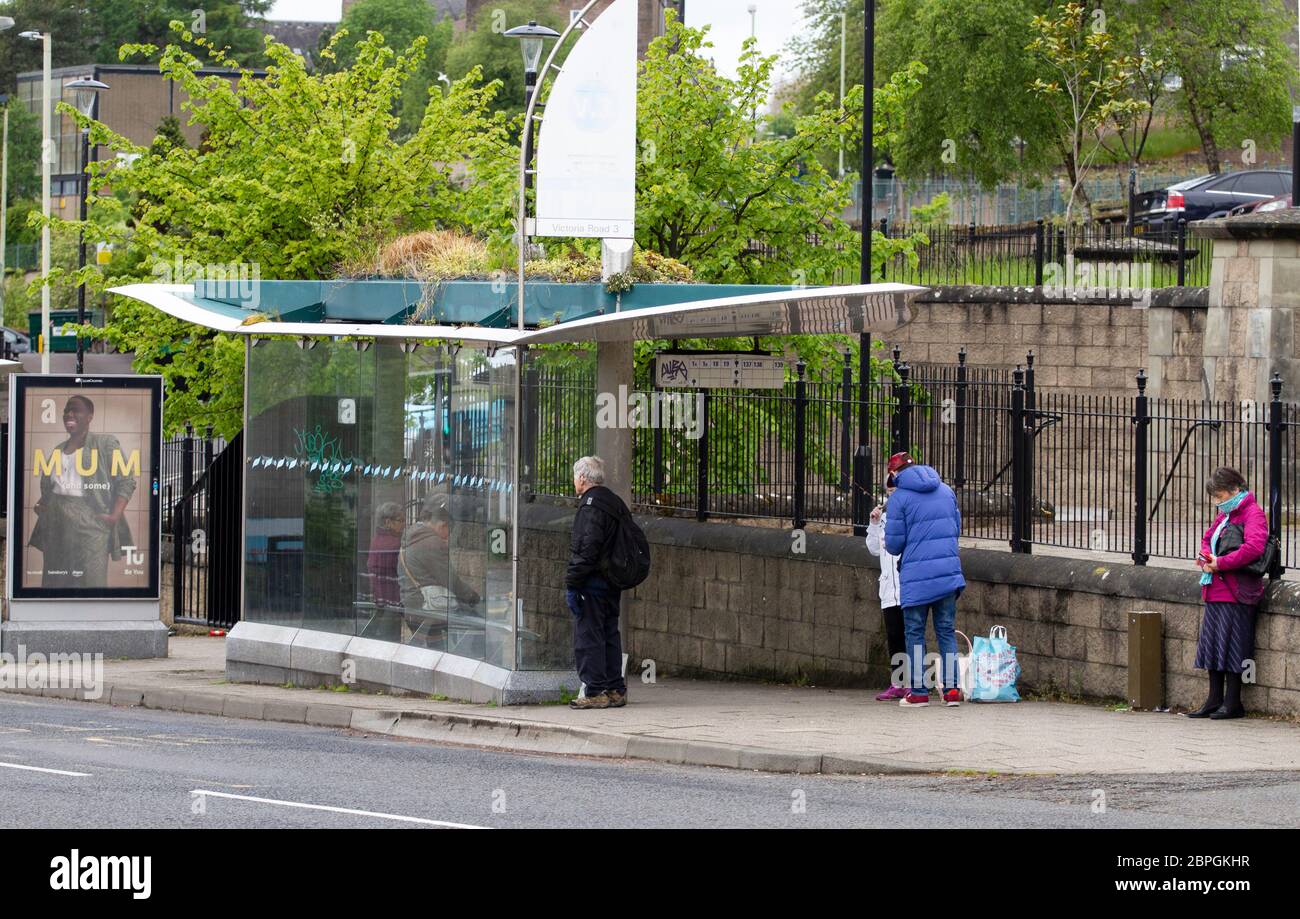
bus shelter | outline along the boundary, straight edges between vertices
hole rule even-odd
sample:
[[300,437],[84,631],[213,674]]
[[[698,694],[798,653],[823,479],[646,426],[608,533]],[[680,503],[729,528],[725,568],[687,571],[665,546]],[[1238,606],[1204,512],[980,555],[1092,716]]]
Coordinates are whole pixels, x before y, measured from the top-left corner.
[[[745,336],[886,333],[911,320],[911,301],[923,289],[899,284],[798,288],[643,284],[619,297],[597,285],[530,285],[525,329],[505,328],[510,309],[478,282],[441,284],[430,322],[411,321],[430,312],[427,291],[418,283],[371,281],[317,283],[265,281],[229,295],[215,283],[129,285],[113,290],[198,325],[244,337],[246,345],[243,447],[242,610],[227,640],[227,673],[230,680],[302,685],[341,684],[509,704],[553,700],[579,687],[573,667],[571,623],[560,592],[543,586],[539,572],[566,562],[529,551],[529,470],[520,446],[529,418],[520,386],[539,346],[558,343],[595,343],[598,391],[632,384],[631,342]],[[606,460],[611,487],[626,494],[630,480],[631,430],[599,428],[595,448]]]

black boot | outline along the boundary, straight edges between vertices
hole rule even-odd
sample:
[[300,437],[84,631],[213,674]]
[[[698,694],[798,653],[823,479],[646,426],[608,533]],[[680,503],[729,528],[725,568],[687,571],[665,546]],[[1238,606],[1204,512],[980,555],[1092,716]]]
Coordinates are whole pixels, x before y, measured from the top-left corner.
[[1206,701],[1201,708],[1186,715],[1190,718],[1209,718],[1222,707],[1224,700],[1225,671],[1209,670],[1209,693]]
[[1222,706],[1209,717],[1214,720],[1234,719],[1244,717],[1245,713],[1241,700],[1242,684],[1242,674],[1230,672],[1226,674],[1226,692]]

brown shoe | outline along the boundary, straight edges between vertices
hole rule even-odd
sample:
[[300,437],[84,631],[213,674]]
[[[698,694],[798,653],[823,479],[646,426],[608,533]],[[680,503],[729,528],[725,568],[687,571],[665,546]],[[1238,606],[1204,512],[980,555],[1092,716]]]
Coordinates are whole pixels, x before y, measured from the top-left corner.
[[576,698],[570,701],[569,706],[574,709],[604,709],[610,707],[610,699],[606,693],[602,692],[594,696],[589,696]]
[[627,705],[627,694],[613,690],[606,692],[609,702],[608,707],[615,708]]

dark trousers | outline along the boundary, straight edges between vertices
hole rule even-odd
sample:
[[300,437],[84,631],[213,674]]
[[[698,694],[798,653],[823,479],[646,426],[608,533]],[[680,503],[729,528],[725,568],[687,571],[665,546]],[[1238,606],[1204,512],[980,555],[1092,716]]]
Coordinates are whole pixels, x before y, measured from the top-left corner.
[[615,590],[595,589],[589,586],[578,590],[568,590],[566,596],[568,606],[574,617],[573,631],[576,666],[579,677],[586,686],[587,696],[594,696],[607,691],[626,693],[626,684],[622,675],[622,652],[619,618],[621,593]]
[[906,685],[907,658],[903,610],[902,606],[882,607],[882,614],[885,626],[887,651],[889,656],[888,663],[894,685]]

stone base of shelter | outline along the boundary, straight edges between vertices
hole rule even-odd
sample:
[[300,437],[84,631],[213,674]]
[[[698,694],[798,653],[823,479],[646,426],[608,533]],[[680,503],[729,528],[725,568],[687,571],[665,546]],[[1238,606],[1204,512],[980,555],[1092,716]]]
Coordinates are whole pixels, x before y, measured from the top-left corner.
[[294,627],[242,621],[231,630],[226,641],[226,674],[229,681],[310,687],[343,685],[398,694],[434,695],[477,703],[512,705],[560,701],[566,692],[574,695],[581,686],[575,670],[515,671],[455,654],[379,640]]
[[89,621],[79,620],[28,621],[7,621],[0,625],[0,652],[18,657],[21,649],[28,657],[33,654],[103,654],[106,658],[125,659],[165,658],[168,654],[168,628],[158,620]]

